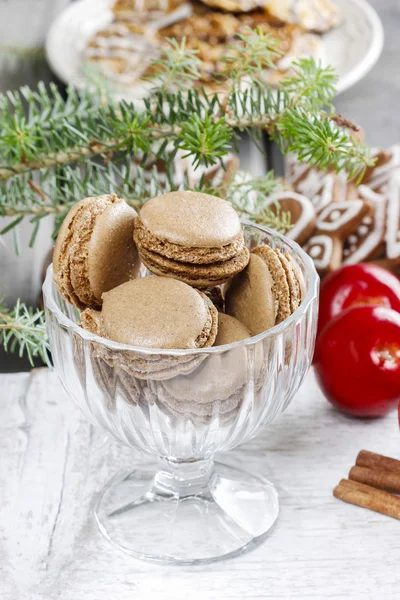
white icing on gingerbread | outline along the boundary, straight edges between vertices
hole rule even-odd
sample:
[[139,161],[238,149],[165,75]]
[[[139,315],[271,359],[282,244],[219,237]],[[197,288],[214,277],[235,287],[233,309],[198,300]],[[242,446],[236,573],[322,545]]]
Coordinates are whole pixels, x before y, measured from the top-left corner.
[[282,191],[274,194],[269,197],[266,203],[266,206],[270,206],[281,201],[287,200],[288,201],[292,200],[299,204],[301,208],[300,216],[285,235],[291,239],[297,240],[301,235],[315,220],[315,210],[309,199],[303,195],[292,191]]
[[400,256],[400,234],[399,230],[400,222],[400,172],[396,171],[392,176],[389,182],[388,191],[387,225],[385,240],[386,238],[387,258],[392,259],[398,259]]
[[332,257],[333,249],[333,239],[326,235],[319,235],[311,237],[305,248],[307,252],[313,259],[316,269],[322,271],[328,269]]
[[[375,191],[385,187],[388,185],[391,174],[396,168],[400,166],[400,145],[396,144],[388,148],[386,152],[391,156],[390,160],[386,163],[374,169],[366,185]],[[373,156],[377,156],[382,150],[378,149],[374,149],[372,153]]]
[[359,194],[363,199],[368,201],[373,205],[374,211],[374,216],[372,224],[368,227],[363,238],[361,234],[358,236],[359,242],[359,246],[354,245],[350,246],[350,254],[344,259],[344,264],[354,264],[362,262],[368,258],[384,239],[385,224],[386,206],[386,199],[380,194],[378,194],[365,185],[360,185],[358,189]]
[[310,167],[306,164],[298,161],[296,155],[291,153],[286,157],[285,166],[285,179],[290,183],[296,185],[298,180],[303,177]]
[[334,182],[334,176],[331,174],[325,174],[313,168],[308,171],[308,172],[305,178],[300,181],[297,186],[297,191],[305,195],[312,203],[316,211],[319,212],[331,203],[333,198]]
[[368,234],[369,230],[369,227],[366,225],[360,225],[357,230],[360,236],[364,236]]
[[338,231],[360,214],[364,207],[364,202],[361,200],[354,200],[342,203],[334,203],[328,206],[320,212],[317,221],[317,230],[322,231],[333,232]]

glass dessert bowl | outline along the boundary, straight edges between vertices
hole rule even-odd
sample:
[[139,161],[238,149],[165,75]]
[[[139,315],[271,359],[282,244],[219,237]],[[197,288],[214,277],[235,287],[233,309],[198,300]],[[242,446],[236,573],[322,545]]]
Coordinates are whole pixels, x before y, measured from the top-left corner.
[[[122,444],[149,453],[155,465],[117,475],[104,488],[96,504],[95,516],[101,532],[117,547],[137,557],[153,561],[192,564],[225,558],[248,549],[264,538],[276,520],[279,508],[277,492],[272,484],[264,478],[213,460],[215,453],[229,450],[253,437],[263,427],[271,423],[285,410],[305,377],[312,360],[317,322],[318,280],[312,261],[298,245],[277,233],[253,224],[244,224],[245,241],[250,249],[261,243],[289,252],[302,272],[305,285],[304,297],[298,309],[284,321],[259,335],[228,345],[186,350],[160,350],[128,346],[95,335],[79,327],[79,311],[63,299],[54,284],[52,265],[48,270],[43,288],[47,325],[55,367],[65,388],[91,422],[101,427]],[[143,267],[140,276],[151,275]]]

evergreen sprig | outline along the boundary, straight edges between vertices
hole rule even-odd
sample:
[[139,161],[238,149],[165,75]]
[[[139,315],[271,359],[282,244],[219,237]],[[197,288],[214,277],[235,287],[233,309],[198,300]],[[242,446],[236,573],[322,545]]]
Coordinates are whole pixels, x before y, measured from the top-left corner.
[[[0,179],[6,179],[24,171],[82,160],[97,154],[105,154],[118,150],[125,153],[150,152],[155,140],[186,150],[196,164],[205,159],[208,164],[214,163],[227,152],[233,140],[233,128],[248,129],[254,127],[265,129],[280,142],[283,149],[290,147],[294,152],[302,152],[310,164],[318,164],[323,156],[325,164],[329,162],[336,168],[353,168],[355,159],[360,161],[359,168],[370,163],[369,155],[362,146],[352,152],[355,143],[345,132],[337,136],[338,127],[323,112],[323,106],[333,97],[335,78],[330,68],[324,70],[311,59],[299,60],[294,76],[287,78],[277,93],[261,82],[265,64],[274,52],[272,42],[261,31],[249,31],[241,37],[242,45],[236,46],[232,71],[232,90],[222,102],[218,94],[210,97],[203,90],[165,91],[168,74],[159,91],[141,105],[122,101],[115,105],[108,103],[102,106],[99,100],[100,95],[87,92],[82,100],[73,94],[64,101],[53,87],[48,94],[42,85],[36,93],[25,89],[19,93],[0,97],[0,153],[6,163],[0,166]],[[183,47],[184,61],[176,66],[175,78],[191,88],[196,70],[196,57],[188,54]],[[324,124],[325,136],[314,136],[310,152],[305,155],[303,151],[310,138],[310,113],[314,120]],[[251,78],[246,87],[235,85],[246,74]],[[27,98],[30,109],[26,117],[23,110],[23,98]],[[261,46],[265,47],[258,60],[254,52]],[[334,138],[335,143],[331,148],[326,142]],[[180,48],[172,44],[172,52]],[[166,58],[165,69],[169,63]]]
[[173,38],[166,38],[167,46],[165,47],[161,56],[153,61],[151,71],[144,79],[150,81],[153,85],[152,92],[165,93],[171,90],[183,90],[188,88],[188,82],[194,82],[198,80],[200,76],[201,60],[197,57],[198,51],[187,47],[185,36],[179,41]]
[[291,225],[290,212],[282,211],[279,203],[267,203],[268,198],[274,194],[284,189],[284,184],[282,180],[275,177],[273,171],[269,171],[265,176],[253,177],[246,173],[240,172],[234,175],[233,179],[222,187],[225,191],[225,196],[233,205],[242,218],[271,228],[281,233],[285,233],[290,229]]
[[229,47],[227,55],[223,58],[224,68],[220,76],[224,82],[226,79],[233,88],[239,87],[244,77],[250,77],[255,81],[259,82],[263,80],[263,73],[265,69],[271,69],[275,68],[275,60],[280,57],[282,53],[279,48],[279,42],[269,33],[264,33],[261,27],[254,29],[247,27],[237,37],[234,44]]
[[50,365],[49,346],[43,311],[28,307],[23,303],[18,300],[14,309],[10,310],[4,305],[4,299],[0,298],[0,343],[6,352],[13,352],[18,349],[18,353],[21,358],[25,353],[33,367],[35,357],[39,358],[48,365]]

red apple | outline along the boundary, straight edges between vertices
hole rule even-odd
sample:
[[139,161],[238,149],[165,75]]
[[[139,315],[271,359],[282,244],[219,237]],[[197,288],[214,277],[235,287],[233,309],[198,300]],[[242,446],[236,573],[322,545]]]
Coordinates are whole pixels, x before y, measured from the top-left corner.
[[331,403],[348,414],[371,417],[380,416],[397,407],[400,400],[400,314],[391,309],[375,306],[359,306],[348,309],[331,320],[322,331],[317,341],[315,355],[315,366],[317,378],[324,393]]
[[400,280],[393,274],[378,265],[366,264],[349,265],[335,271],[325,278],[321,285],[318,330],[318,336],[328,322],[336,315],[348,308],[365,304],[386,306],[400,313]]

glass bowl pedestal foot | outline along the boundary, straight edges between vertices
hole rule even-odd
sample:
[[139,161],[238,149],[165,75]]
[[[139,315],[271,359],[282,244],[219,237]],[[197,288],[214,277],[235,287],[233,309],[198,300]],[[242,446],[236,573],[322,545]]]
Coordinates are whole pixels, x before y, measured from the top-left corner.
[[154,466],[145,466],[123,475],[118,475],[108,482],[100,495],[95,508],[95,515],[100,530],[107,539],[120,549],[136,557],[157,562],[184,564],[196,564],[223,559],[250,549],[263,540],[276,521],[279,512],[278,495],[273,485],[265,479],[224,463],[215,463],[210,459],[183,463],[162,460],[158,472]]

